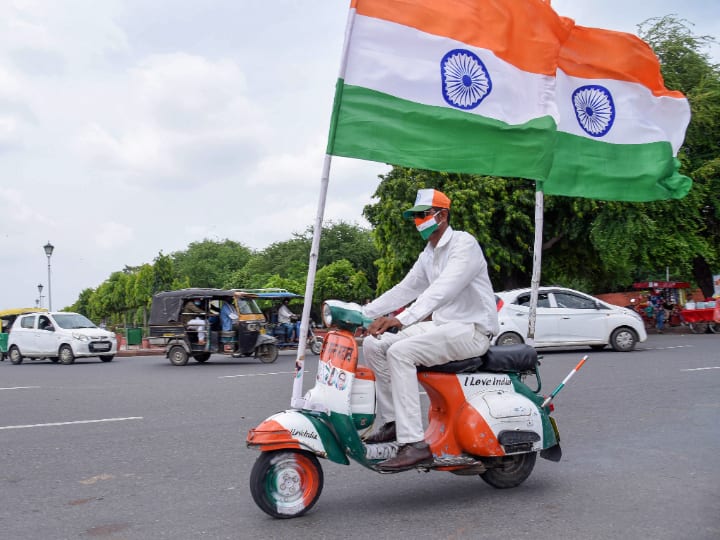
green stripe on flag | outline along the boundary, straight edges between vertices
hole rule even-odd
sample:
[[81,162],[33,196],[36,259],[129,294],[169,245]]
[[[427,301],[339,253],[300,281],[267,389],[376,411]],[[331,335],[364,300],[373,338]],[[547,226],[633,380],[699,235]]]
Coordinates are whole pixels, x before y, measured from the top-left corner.
[[343,84],[339,81],[336,96],[340,103],[334,107],[327,153],[333,155],[357,158],[417,168],[453,172],[518,177],[540,180],[546,177],[552,163],[556,130],[554,120],[548,116],[535,119],[521,125],[513,125],[450,108],[423,105],[364,88]]
[[543,187],[546,194],[634,202],[642,202],[665,199],[680,199],[688,193],[692,184],[691,179],[678,173],[679,161],[673,157],[671,143],[663,142],[644,144],[613,144],[569,134],[558,131],[556,152],[551,172]]

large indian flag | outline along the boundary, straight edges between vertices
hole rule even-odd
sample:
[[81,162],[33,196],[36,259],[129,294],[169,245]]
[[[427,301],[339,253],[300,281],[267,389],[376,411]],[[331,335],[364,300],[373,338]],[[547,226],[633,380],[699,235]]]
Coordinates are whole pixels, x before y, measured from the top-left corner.
[[644,201],[685,197],[693,183],[689,178],[678,173],[679,163],[676,157],[690,119],[689,105],[683,94],[665,89],[656,55],[646,43],[631,34],[578,26],[567,21],[572,30],[560,49],[557,74],[556,96],[560,117],[552,169],[543,187],[545,193],[611,200]]
[[665,89],[656,57],[645,43],[632,35],[575,26],[571,20],[559,17],[544,0],[352,0],[342,72],[337,87],[327,153],[425,169],[535,179],[546,193],[618,200],[639,201],[684,197],[692,181],[678,173],[677,155],[690,117],[688,102],[681,94]]
[[545,179],[551,166],[558,114],[554,99],[556,60],[561,39],[569,32],[563,22],[547,4],[540,0],[443,1],[439,0],[352,0],[346,41],[345,67],[338,84],[327,154],[360,158],[425,169]]

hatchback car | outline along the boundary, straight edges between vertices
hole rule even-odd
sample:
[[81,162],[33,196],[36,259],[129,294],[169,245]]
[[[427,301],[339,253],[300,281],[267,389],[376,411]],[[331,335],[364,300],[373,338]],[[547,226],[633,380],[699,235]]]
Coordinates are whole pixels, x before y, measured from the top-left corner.
[[[645,327],[639,315],[634,311],[607,303],[578,291],[560,287],[539,287],[534,344],[535,347],[580,346],[589,346],[595,350],[601,350],[609,345],[616,351],[626,352],[634,349],[637,343],[647,340]],[[493,342],[498,345],[524,343],[527,336],[531,288],[497,292],[501,300],[498,314],[500,327],[500,333]]]
[[43,312],[18,316],[14,322],[8,337],[8,355],[12,364],[20,364],[24,358],[36,359],[45,358],[64,364],[71,364],[79,357],[97,357],[104,362],[112,361],[117,351],[117,342],[115,334],[98,327],[83,315],[69,312]]

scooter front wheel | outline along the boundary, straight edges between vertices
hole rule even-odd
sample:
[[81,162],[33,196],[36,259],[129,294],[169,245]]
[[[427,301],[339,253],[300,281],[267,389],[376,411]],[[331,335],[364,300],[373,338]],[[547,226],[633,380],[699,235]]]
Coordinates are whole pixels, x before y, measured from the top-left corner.
[[535,465],[537,456],[536,452],[520,454],[486,460],[484,462],[488,468],[485,472],[480,475],[482,479],[493,487],[501,489],[517,487],[529,477]]
[[262,452],[253,467],[250,479],[250,486],[253,499],[260,509],[272,517],[284,519],[301,516],[313,507],[321,494],[324,482],[323,472],[319,462],[313,454],[297,450],[282,450],[271,452]]

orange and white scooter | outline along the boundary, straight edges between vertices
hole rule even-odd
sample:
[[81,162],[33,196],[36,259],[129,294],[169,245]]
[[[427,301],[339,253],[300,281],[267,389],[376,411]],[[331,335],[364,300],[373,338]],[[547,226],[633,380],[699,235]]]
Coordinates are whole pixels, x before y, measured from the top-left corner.
[[[495,488],[516,487],[529,477],[538,456],[557,462],[561,457],[557,425],[550,414],[553,409],[551,401],[583,363],[584,358],[549,397],[542,397],[536,350],[526,345],[492,347],[486,355],[428,368],[418,367],[418,379],[430,399],[428,426],[424,434],[434,456],[433,464],[418,465],[416,469],[446,471],[461,475],[478,475]],[[360,326],[371,322],[363,318],[358,304],[329,300],[322,306],[325,325],[339,328],[328,333],[324,340],[314,387],[306,393],[303,408],[286,410],[268,418],[247,434],[247,445],[262,451],[251,472],[251,491],[256,504],[269,515],[278,518],[298,517],[308,511],[318,499],[323,487],[323,475],[318,456],[345,465],[351,459],[370,469],[380,472],[376,464],[397,454],[398,443],[365,444],[361,437],[371,429],[375,416],[375,393],[374,372],[358,363],[358,346],[353,333]],[[528,375],[535,379],[534,390],[523,382]]]

